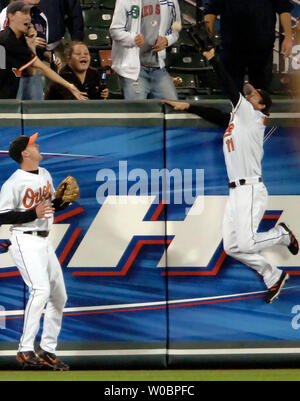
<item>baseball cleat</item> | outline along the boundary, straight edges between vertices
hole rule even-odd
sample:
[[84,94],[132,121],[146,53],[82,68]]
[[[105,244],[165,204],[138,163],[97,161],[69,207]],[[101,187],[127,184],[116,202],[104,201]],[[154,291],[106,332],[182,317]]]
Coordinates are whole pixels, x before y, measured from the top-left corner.
[[299,246],[298,242],[296,238],[292,232],[287,226],[285,223],[279,223],[279,225],[283,227],[285,231],[286,231],[289,233],[290,239],[290,243],[288,246],[289,251],[294,255],[297,255],[299,251]]
[[32,351],[29,351],[25,352],[18,352],[17,355],[16,360],[23,365],[23,368],[28,367],[41,367],[42,365],[41,361],[37,355]]
[[279,295],[285,283],[289,278],[289,276],[286,272],[282,272],[282,273],[279,280],[269,289],[266,298],[266,303],[272,303]]
[[42,364],[45,366],[52,368],[53,370],[62,371],[67,371],[69,370],[69,366],[59,359],[57,358],[55,354],[44,351],[42,348],[39,348],[37,352]]

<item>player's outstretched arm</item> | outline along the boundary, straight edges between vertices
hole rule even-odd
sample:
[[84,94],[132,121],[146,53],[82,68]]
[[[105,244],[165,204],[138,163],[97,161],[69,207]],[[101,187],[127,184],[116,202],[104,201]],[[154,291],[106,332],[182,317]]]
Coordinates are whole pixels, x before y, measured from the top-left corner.
[[191,103],[166,100],[162,100],[163,103],[172,106],[174,110],[183,111],[187,111],[191,113],[195,114],[225,129],[228,125],[230,120],[230,114],[215,108],[203,106],[198,104],[189,104]]
[[223,86],[226,92],[234,107],[238,104],[240,97],[240,93],[237,88],[231,77],[225,69],[224,67],[215,54],[215,50],[213,47],[211,50],[203,52],[203,56],[210,62],[214,69],[214,70],[222,83]]
[[190,106],[190,103],[184,102],[174,101],[166,100],[162,100],[163,103],[171,106],[175,109],[173,110],[179,110],[181,111],[188,110]]
[[202,53],[203,55],[208,61],[213,60],[211,59],[215,57],[215,49],[213,48],[208,51],[205,51]]

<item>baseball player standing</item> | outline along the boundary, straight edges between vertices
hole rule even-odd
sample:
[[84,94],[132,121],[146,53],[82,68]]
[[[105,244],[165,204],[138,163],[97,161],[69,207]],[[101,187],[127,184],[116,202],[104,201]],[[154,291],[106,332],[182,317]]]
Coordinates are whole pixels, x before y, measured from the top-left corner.
[[[38,165],[42,159],[36,140],[38,135],[37,133],[30,137],[20,136],[10,143],[9,153],[10,157],[17,162],[20,166],[3,185],[0,194],[0,224],[12,224],[11,231],[11,244],[9,251],[24,281],[29,289],[29,299],[25,311],[23,333],[19,345],[17,361],[26,366],[40,367],[44,365],[49,366],[55,370],[66,370],[70,368],[55,356],[57,340],[61,327],[63,309],[67,298],[61,267],[53,248],[48,239],[49,232],[53,223],[53,212],[64,209],[68,204],[61,205],[61,199],[54,198],[54,189],[50,173]],[[34,347],[34,342],[40,326],[40,320],[46,304],[43,331],[40,346],[35,354]]]
[[229,75],[215,55],[215,49],[202,53],[212,65],[216,73],[225,87],[233,106],[232,113],[225,113],[217,109],[181,102],[163,101],[178,110],[187,110],[221,126],[226,129],[223,139],[223,149],[229,182],[229,198],[226,206],[223,224],[223,239],[224,249],[227,254],[257,271],[261,275],[268,290],[265,302],[270,303],[277,298],[284,284],[289,277],[287,273],[282,271],[260,253],[264,249],[278,244],[287,246],[290,252],[295,255],[299,252],[298,242],[285,223],[280,223],[266,232],[257,232],[259,224],[264,214],[267,204],[267,191],[262,180],[262,172],[261,163],[263,156],[263,142],[266,122],[272,102],[267,92],[255,88],[247,83],[244,88],[244,96],[238,91]]

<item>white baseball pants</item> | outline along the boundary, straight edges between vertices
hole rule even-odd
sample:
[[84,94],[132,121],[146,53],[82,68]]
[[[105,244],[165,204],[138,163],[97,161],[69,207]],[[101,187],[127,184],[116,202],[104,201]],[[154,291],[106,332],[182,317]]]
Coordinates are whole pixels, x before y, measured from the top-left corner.
[[24,234],[14,231],[11,240],[12,244],[9,249],[11,255],[24,281],[29,289],[29,299],[25,310],[23,332],[19,346],[19,352],[33,351],[35,338],[40,328],[40,320],[46,304],[42,336],[40,345],[42,349],[48,352],[55,353],[57,343],[57,339],[61,329],[62,315],[67,298],[61,267],[53,248],[48,239],[28,234]]
[[245,264],[258,272],[263,278],[267,288],[271,288],[278,280],[281,274],[281,270],[271,262],[266,259],[260,252],[265,248],[280,244],[283,245],[289,245],[290,241],[289,236],[281,226],[276,226],[266,232],[257,232],[258,227],[266,209],[268,194],[266,189],[263,183],[255,183],[255,184],[239,186],[230,190],[229,198],[227,202],[223,223],[223,238],[224,250],[228,255]]

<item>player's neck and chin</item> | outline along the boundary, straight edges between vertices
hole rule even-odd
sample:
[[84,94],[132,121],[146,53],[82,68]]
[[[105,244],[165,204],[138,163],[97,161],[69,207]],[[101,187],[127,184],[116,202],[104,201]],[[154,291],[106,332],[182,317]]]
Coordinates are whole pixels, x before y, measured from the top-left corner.
[[39,162],[27,161],[24,162],[20,164],[20,169],[26,172],[38,172],[39,170]]

